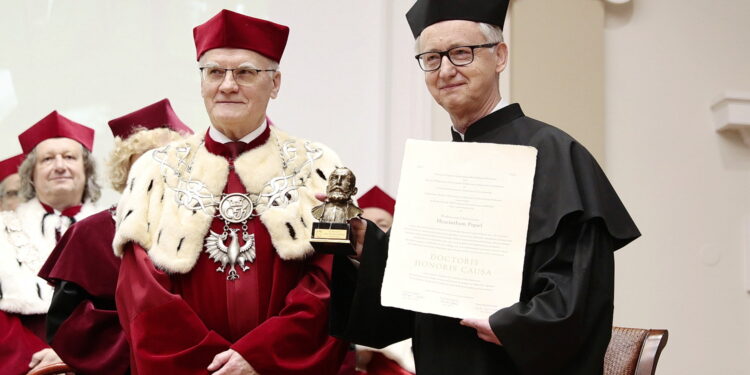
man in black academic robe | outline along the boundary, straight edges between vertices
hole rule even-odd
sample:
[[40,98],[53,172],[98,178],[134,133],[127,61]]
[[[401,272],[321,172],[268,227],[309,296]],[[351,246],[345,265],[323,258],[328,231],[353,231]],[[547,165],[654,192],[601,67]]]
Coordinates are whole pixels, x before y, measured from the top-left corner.
[[[611,336],[614,292],[614,251],[641,235],[603,172],[589,152],[574,139],[557,128],[525,116],[518,104],[508,104],[500,98],[497,79],[507,60],[507,47],[502,41],[501,29],[508,1],[443,2],[435,0],[418,0],[407,16],[420,50],[430,54],[417,56],[432,96],[452,115],[454,141],[492,143],[531,146],[538,150],[531,204],[520,301],[498,311],[485,319],[458,319],[385,307],[380,304],[380,293],[388,250],[388,236],[371,223],[367,224],[359,264],[342,256],[335,258],[332,285],[331,329],[333,334],[363,345],[381,347],[412,336],[417,374],[601,374],[604,356]],[[485,161],[490,169],[492,161]]]

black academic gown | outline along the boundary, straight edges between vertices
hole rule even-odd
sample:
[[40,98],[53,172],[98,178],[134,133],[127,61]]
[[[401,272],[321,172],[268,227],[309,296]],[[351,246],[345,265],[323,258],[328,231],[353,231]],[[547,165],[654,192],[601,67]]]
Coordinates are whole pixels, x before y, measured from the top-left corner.
[[[417,373],[421,375],[442,374],[601,374],[604,355],[611,335],[614,291],[614,251],[641,235],[601,169],[586,149],[571,137],[557,128],[525,116],[517,103],[490,114],[470,126],[463,141],[534,146],[538,151],[531,205],[521,293],[518,303],[498,311],[489,317],[491,328],[504,345],[498,346],[479,339],[474,329],[461,326],[458,319],[383,307],[380,303],[380,292],[388,250],[388,236],[373,225],[368,225],[364,250],[359,268],[344,256],[335,258],[332,285],[331,329],[333,334],[363,345],[381,347],[412,336]],[[462,141],[458,134],[454,133],[454,141]]]

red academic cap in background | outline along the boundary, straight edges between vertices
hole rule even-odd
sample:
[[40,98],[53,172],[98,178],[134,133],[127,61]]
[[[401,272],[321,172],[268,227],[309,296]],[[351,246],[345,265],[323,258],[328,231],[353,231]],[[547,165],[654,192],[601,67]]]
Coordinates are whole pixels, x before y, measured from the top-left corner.
[[289,27],[265,20],[251,17],[224,9],[206,22],[194,28],[193,33],[198,59],[208,50],[216,48],[237,48],[255,51],[279,63],[283,53],[288,39]]
[[144,128],[149,130],[160,128],[167,128],[182,134],[193,134],[193,131],[179,119],[173,110],[167,98],[120,117],[109,121],[108,123],[114,137],[119,137],[124,140],[133,134],[137,128]]
[[395,201],[391,196],[386,193],[377,186],[375,186],[357,199],[357,203],[360,208],[376,207],[385,210],[393,216],[394,215]]
[[94,130],[90,128],[75,122],[61,115],[56,111],[54,111],[22,133],[18,137],[20,143],[24,154],[28,154],[42,141],[53,138],[68,138],[77,141],[90,151],[93,151],[94,134]]
[[4,160],[0,161],[0,183],[7,177],[18,172],[18,168],[25,158],[25,154],[20,154],[15,156],[14,156]]

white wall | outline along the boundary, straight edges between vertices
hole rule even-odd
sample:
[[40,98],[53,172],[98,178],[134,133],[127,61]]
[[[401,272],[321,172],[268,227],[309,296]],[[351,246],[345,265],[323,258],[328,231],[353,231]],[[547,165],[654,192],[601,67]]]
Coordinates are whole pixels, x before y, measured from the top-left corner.
[[386,7],[384,2],[320,0],[310,2],[269,0],[269,19],[291,26],[290,38],[282,65],[282,90],[278,99],[270,108],[269,115],[283,128],[294,134],[325,143],[337,151],[346,165],[356,173],[359,189],[367,189],[385,179],[383,162],[385,142],[383,131],[386,118],[386,52],[385,48],[386,28]]
[[670,329],[670,339],[659,366],[658,374],[750,374],[750,297],[743,287],[744,237],[750,226],[742,227],[742,219],[750,213],[750,148],[742,145],[737,137],[714,133],[710,107],[714,98],[727,89],[750,90],[750,2],[739,0],[635,0],[629,5],[607,7],[606,52],[606,156],[609,175],[644,236],[616,254],[617,272],[615,323],[619,325]]

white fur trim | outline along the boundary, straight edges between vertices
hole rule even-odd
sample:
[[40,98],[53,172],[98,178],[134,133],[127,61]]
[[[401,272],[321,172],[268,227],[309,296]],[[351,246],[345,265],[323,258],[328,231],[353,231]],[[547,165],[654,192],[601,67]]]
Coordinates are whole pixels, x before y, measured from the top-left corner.
[[[201,180],[214,196],[220,196],[227,179],[228,171],[228,164],[224,158],[209,153],[204,147],[200,146],[203,135],[195,135],[185,140],[175,142],[161,149],[152,150],[139,159],[131,169],[128,184],[118,205],[116,217],[117,229],[113,243],[115,253],[121,255],[123,246],[132,240],[149,250],[149,254],[156,265],[170,272],[185,273],[192,269],[202,249],[203,239],[210,225],[215,208],[193,211],[177,204],[177,192],[171,188],[178,186],[177,178],[171,171],[162,175],[161,167],[156,158],[166,160],[170,166],[178,166],[179,174],[201,176]],[[185,160],[193,160],[191,172],[186,170],[186,165],[178,164],[178,155],[182,158],[181,151],[186,146],[190,146],[190,154],[185,156]]]
[[[195,135],[185,140],[176,142],[162,149],[150,151],[138,160],[131,169],[128,185],[118,205],[116,218],[117,228],[113,245],[116,254],[121,255],[123,246],[132,241],[147,249],[154,264],[165,271],[175,273],[185,273],[191,270],[203,249],[204,240],[215,212],[215,208],[194,212],[177,203],[175,193],[170,187],[177,186],[177,179],[168,171],[166,180],[162,177],[161,166],[153,156],[166,160],[170,166],[177,166],[177,154],[180,147],[188,145],[192,149],[185,160],[193,160],[192,178],[201,180],[216,197],[220,196],[226,184],[229,170],[227,161],[222,157],[211,154],[201,144],[204,135]],[[275,128],[271,128],[271,136],[266,143],[243,154],[235,162],[236,171],[248,192],[259,192],[268,181],[280,175],[282,167],[277,141],[282,144],[288,140],[294,140],[297,157],[286,168],[286,174],[302,169],[302,175],[307,177],[304,185],[298,189],[299,199],[285,207],[264,207],[263,203],[257,208],[260,218],[269,231],[273,245],[282,259],[301,259],[313,251],[309,243],[310,227],[313,220],[310,211],[313,206],[318,204],[314,197],[314,192],[325,192],[326,180],[319,175],[318,170],[326,177],[339,164],[338,157],[323,145],[311,144],[323,150],[323,156],[306,167],[307,155],[305,140],[293,138]]]
[[[13,313],[28,314],[43,314],[47,312],[53,293],[53,288],[37,275],[46,260],[56,244],[55,235],[55,226],[60,224],[63,232],[67,230],[70,220],[61,220],[57,217],[47,218],[44,223],[45,229],[42,235],[42,219],[46,212],[36,198],[22,204],[13,212],[8,211],[0,213],[0,288],[2,288],[2,297],[0,301],[0,310]],[[85,203],[75,219],[80,220],[97,211],[96,207],[90,203]]]

